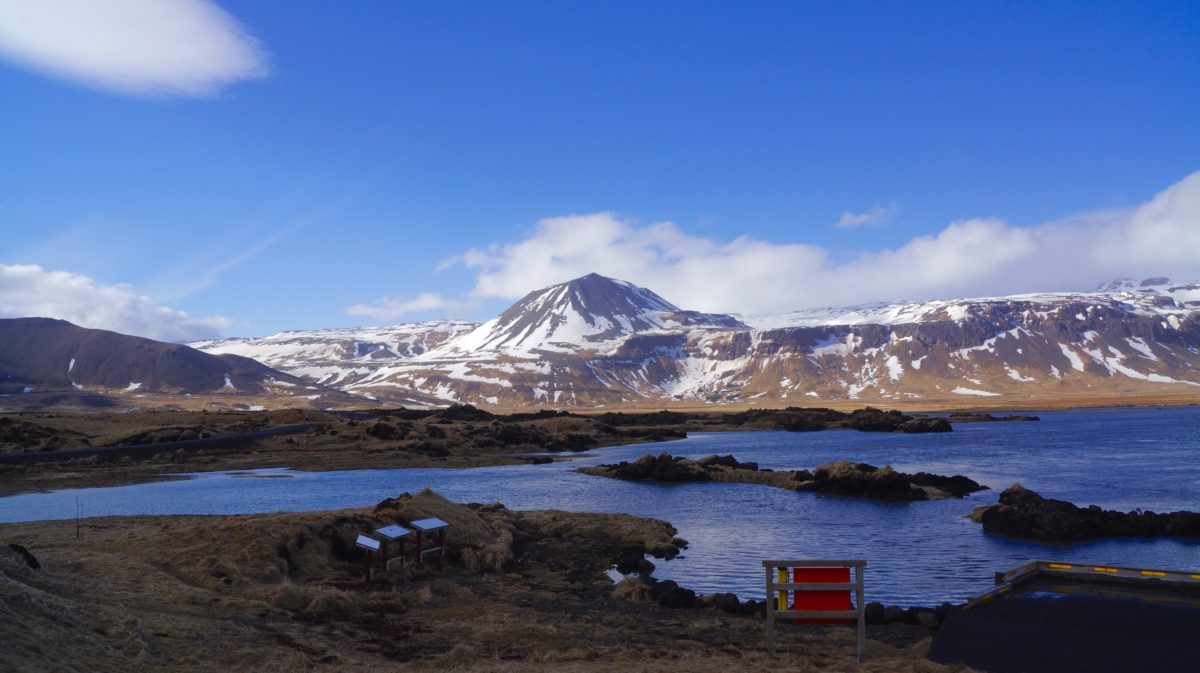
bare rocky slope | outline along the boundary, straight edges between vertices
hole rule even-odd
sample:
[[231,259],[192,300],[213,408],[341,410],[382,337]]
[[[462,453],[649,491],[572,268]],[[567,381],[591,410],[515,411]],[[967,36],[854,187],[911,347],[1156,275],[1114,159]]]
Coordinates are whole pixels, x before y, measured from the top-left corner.
[[303,402],[340,403],[355,401],[350,395],[268,367],[253,359],[231,354],[214,355],[180,344],[165,343],[103,330],[83,328],[65,321],[45,318],[0,319],[0,393],[21,395],[38,394],[57,391],[130,395],[158,394],[179,395],[219,394],[261,396],[276,395],[301,398]]
[[496,318],[481,325],[448,321],[359,330],[332,330],[196,343],[202,351],[249,356],[294,374],[387,402],[410,403],[419,398],[497,406],[603,407],[633,403],[814,404],[842,399],[879,404],[1004,404],[1069,397],[1078,400],[1118,396],[1200,396],[1200,283],[1178,284],[1164,278],[1116,281],[1090,293],[1046,293],[1001,297],[884,304],[739,317],[682,310],[647,289],[593,274],[531,293]]

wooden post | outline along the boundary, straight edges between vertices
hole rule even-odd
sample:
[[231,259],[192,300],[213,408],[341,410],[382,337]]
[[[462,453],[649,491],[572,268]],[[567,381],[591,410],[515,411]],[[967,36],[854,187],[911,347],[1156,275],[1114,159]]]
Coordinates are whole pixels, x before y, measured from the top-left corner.
[[771,566],[766,566],[766,598],[765,605],[766,611],[765,615],[766,619],[768,650],[769,657],[774,657],[776,653],[775,636],[775,624],[774,605],[776,598],[774,588],[774,580],[775,568]]
[[368,585],[371,581],[371,569],[374,559],[374,552],[381,550],[381,545],[380,541],[367,535],[359,534],[355,541],[355,546],[364,550],[364,572],[365,580]]
[[[444,567],[445,547],[445,528],[451,524],[434,517],[409,522],[408,527],[416,532],[416,556],[418,564],[424,565],[423,557],[427,554],[438,552],[438,566],[440,570]],[[434,530],[438,531],[438,536],[433,535]],[[428,544],[429,548],[424,547]]]
[[866,655],[865,632],[865,614],[864,593],[864,565],[859,565],[855,567],[856,582],[856,594],[855,607],[857,611],[857,638],[858,660],[860,664],[865,662]]

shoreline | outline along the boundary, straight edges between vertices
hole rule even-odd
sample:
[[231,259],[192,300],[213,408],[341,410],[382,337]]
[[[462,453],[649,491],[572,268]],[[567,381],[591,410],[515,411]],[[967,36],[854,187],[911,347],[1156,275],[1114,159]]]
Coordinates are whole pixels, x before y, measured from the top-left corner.
[[[388,409],[348,414],[290,410],[270,412],[145,412],[130,414],[0,414],[0,423],[50,423],[62,437],[116,439],[131,437],[165,440],[126,448],[143,454],[141,460],[118,456],[122,449],[114,449],[114,461],[98,455],[32,464],[0,462],[0,497],[66,489],[149,483],[179,478],[172,474],[280,468],[286,467],[309,472],[384,469],[490,467],[562,460],[552,453],[579,453],[593,449],[682,439],[690,434],[774,430],[784,429],[782,424],[771,419],[790,411],[757,409],[740,412],[621,412],[620,416],[645,420],[616,427],[604,424],[604,416],[615,412],[596,410],[589,413],[525,412],[505,417],[471,407],[457,407],[469,412],[453,412],[455,408],[428,412]],[[229,444],[225,449],[188,451],[170,440],[207,436],[205,441]],[[1157,404],[1129,404],[1124,406],[1072,407],[1072,411],[1088,413],[1118,412],[1124,409],[1162,407]],[[286,425],[319,426],[297,435],[275,436],[277,429]],[[241,428],[247,441],[212,435],[223,428]],[[1005,407],[1006,411],[1055,413],[1042,407],[1021,410]],[[1003,413],[997,408],[962,413]],[[940,415],[914,418],[943,418],[951,412],[928,412]],[[97,447],[84,452],[106,453],[110,449]],[[963,418],[953,424],[982,422]],[[741,417],[752,418],[750,422],[733,422]],[[1181,404],[1171,408],[1200,406],[1195,404]],[[421,416],[416,420],[402,420],[411,415]],[[448,414],[455,420],[439,418]]]
[[[223,516],[142,516],[84,520],[77,538],[75,522],[0,525],[0,638],[6,643],[0,661],[13,670],[68,663],[92,670],[190,670],[255,671],[280,669],[387,671],[410,667],[418,669],[591,671],[596,664],[649,671],[757,671],[770,663],[807,670],[815,665],[853,666],[853,630],[823,626],[780,625],[781,657],[772,662],[766,658],[761,619],[720,599],[704,599],[674,608],[613,583],[604,571],[631,547],[648,556],[671,557],[682,543],[667,522],[618,514],[586,514],[547,510],[510,511],[500,505],[459,505],[424,492],[387,500],[372,508],[302,513]],[[444,570],[397,567],[364,585],[361,553],[349,543],[355,534],[387,522],[428,516],[450,520],[450,550]],[[876,671],[952,671],[927,660],[931,623],[915,611],[890,612],[899,621],[868,626],[868,657]],[[662,588],[677,599],[689,592],[666,580]],[[218,647],[232,639],[238,648]]]
[[[294,410],[243,413],[163,412],[77,415],[55,414],[0,415],[0,448],[21,456],[0,461],[0,495],[162,480],[161,474],[289,467],[309,471],[497,466],[553,460],[548,454],[685,438],[690,431],[780,429],[818,431],[844,427],[876,431],[923,431],[951,429],[947,421],[865,408],[849,414],[822,408],[699,414],[666,412],[583,415],[549,411],[525,412],[501,416],[463,404],[437,410],[380,409],[353,413],[328,413]],[[298,429],[285,435],[278,430],[283,427]]]

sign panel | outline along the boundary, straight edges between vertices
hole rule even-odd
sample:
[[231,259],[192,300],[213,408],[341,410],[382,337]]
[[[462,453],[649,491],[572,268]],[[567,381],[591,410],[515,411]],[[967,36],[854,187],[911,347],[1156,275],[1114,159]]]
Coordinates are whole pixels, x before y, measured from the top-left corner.
[[389,540],[394,540],[413,533],[412,531],[406,528],[393,524],[376,530],[375,533]]

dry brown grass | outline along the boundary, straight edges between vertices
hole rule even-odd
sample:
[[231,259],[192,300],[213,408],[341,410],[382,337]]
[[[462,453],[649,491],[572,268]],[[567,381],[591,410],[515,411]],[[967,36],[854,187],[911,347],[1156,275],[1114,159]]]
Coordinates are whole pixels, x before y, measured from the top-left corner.
[[[75,539],[74,522],[0,525],[0,670],[9,671],[564,671],[828,671],[933,672],[957,670],[926,661],[923,646],[899,647],[869,640],[869,663],[860,670],[855,662],[852,629],[781,625],[781,657],[770,662],[763,653],[763,622],[710,609],[674,610],[611,598],[612,587],[602,572],[609,556],[626,544],[668,545],[675,531],[666,523],[620,515],[514,512],[498,508],[464,508],[426,492],[377,513],[370,510],[228,517],[140,517],[85,520],[81,539]],[[358,561],[345,553],[346,539],[366,527],[397,516],[435,515],[462,527],[453,564],[443,572],[410,573],[407,579],[364,586]],[[511,531],[511,561],[499,572],[461,566],[475,547],[505,546],[505,531]],[[9,542],[26,546],[43,565],[35,571],[8,549]]]

